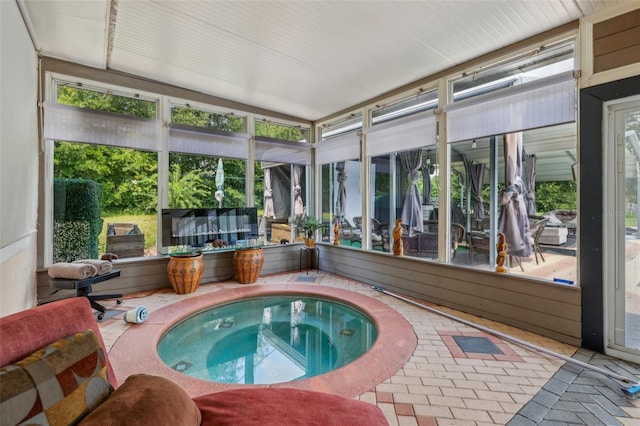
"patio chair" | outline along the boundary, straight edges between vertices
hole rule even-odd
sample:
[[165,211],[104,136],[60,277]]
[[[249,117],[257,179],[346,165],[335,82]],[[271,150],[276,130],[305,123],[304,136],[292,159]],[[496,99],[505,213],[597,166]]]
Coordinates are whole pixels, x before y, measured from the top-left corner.
[[[473,265],[473,260],[476,255],[481,253],[487,255],[488,262],[490,261],[489,257],[490,251],[490,236],[484,232],[472,231],[467,234],[467,241],[469,248],[470,263]],[[521,260],[518,256],[509,255],[509,259],[510,265],[518,265],[522,272],[524,269]]]
[[455,258],[457,250],[459,243],[465,240],[465,227],[457,223],[451,223],[451,236],[452,254],[452,258]]
[[[371,218],[371,229],[370,227],[372,249],[377,249],[384,250],[385,242],[389,241],[388,240],[388,225],[386,231],[386,235],[381,222],[375,218]],[[359,231],[360,235],[362,232],[362,216],[354,216],[353,220],[355,228]]]
[[380,247],[379,247],[382,251],[387,252],[391,251],[390,250],[390,227],[388,223],[381,223],[379,227],[380,234],[382,237],[382,243]]
[[475,231],[482,232],[490,228],[490,218],[488,212],[482,220],[478,221],[474,219],[471,220],[471,231]]
[[470,262],[473,266],[473,260],[476,254],[485,254],[488,256],[490,252],[490,239],[489,235],[482,232],[472,231],[467,234],[467,241],[469,248],[469,252]]
[[350,223],[350,221],[345,217],[338,218],[334,216],[332,224],[337,220],[339,221],[339,231],[340,241],[342,245],[361,247],[361,237],[360,233],[359,228]]
[[535,255],[536,264],[539,264],[538,258],[538,254],[540,254],[540,257],[544,263],[545,261],[542,250],[539,244],[539,241],[545,228],[546,224],[549,220],[549,217],[537,216],[529,216],[530,226],[530,230],[532,241],[532,249]]
[[[407,230],[402,236],[404,246],[405,254],[415,257],[426,257],[437,258],[438,254],[438,221],[423,221],[424,232],[419,232],[409,238]],[[452,222],[451,227],[451,257],[455,258],[457,248],[460,242],[464,240],[465,236],[465,231],[463,226]]]
[[[538,254],[544,263],[545,261],[542,250],[539,244],[539,241],[545,228],[546,223],[548,222],[549,218],[541,216],[528,216],[530,229],[531,243],[531,248],[535,256],[536,264],[539,265]],[[524,273],[524,269],[520,257],[516,256],[510,256],[511,261],[512,265],[514,260],[519,266]]]

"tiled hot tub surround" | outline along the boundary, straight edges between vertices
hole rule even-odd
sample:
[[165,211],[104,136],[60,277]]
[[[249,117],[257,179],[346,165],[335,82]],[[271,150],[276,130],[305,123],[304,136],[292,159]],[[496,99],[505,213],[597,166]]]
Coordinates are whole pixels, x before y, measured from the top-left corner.
[[[374,388],[379,383],[394,375],[409,359],[416,348],[417,338],[412,327],[404,317],[387,305],[371,297],[350,291],[326,286],[283,284],[243,286],[188,298],[152,312],[145,323],[132,326],[119,338],[109,355],[119,382],[123,382],[129,375],[139,373],[157,374],[171,379],[182,386],[191,396],[195,396],[227,389],[251,386],[289,387],[313,390],[350,397],[355,397]],[[283,294],[321,297],[354,306],[372,319],[378,331],[378,336],[370,350],[355,361],[334,371],[308,379],[270,385],[240,385],[216,383],[194,378],[181,374],[163,363],[157,353],[156,348],[160,338],[172,325],[184,318],[217,305],[248,298],[264,297]]]

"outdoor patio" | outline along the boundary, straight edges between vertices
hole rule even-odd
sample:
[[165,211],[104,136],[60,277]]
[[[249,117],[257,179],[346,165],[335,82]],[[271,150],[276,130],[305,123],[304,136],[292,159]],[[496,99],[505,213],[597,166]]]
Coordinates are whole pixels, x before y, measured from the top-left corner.
[[[576,236],[571,234],[568,238],[566,243],[559,245],[541,245],[542,254],[544,261],[538,253],[538,264],[533,252],[529,258],[519,258],[522,269],[513,257],[508,265],[510,274],[519,275],[543,279],[552,281],[558,279],[570,281],[577,284]],[[471,261],[469,248],[467,242],[462,242],[457,248],[455,256],[451,262],[454,265],[464,266],[484,270],[494,270],[494,266],[490,266],[488,254],[484,253],[474,254],[472,263]],[[491,261],[491,265],[495,263]]]

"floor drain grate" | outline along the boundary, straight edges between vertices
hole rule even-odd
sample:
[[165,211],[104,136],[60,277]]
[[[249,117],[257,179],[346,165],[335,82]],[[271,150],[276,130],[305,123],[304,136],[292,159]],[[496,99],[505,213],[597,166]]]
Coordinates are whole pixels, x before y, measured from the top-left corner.
[[456,336],[452,336],[458,346],[465,352],[477,353],[486,354],[503,354],[503,352],[492,342],[487,338],[485,337]]

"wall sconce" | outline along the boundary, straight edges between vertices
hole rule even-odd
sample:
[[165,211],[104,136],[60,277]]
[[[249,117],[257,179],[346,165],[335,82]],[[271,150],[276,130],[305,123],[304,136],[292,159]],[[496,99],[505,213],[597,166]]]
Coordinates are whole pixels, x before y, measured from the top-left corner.
[[475,149],[477,145],[476,140],[473,140],[471,146],[474,150]]

